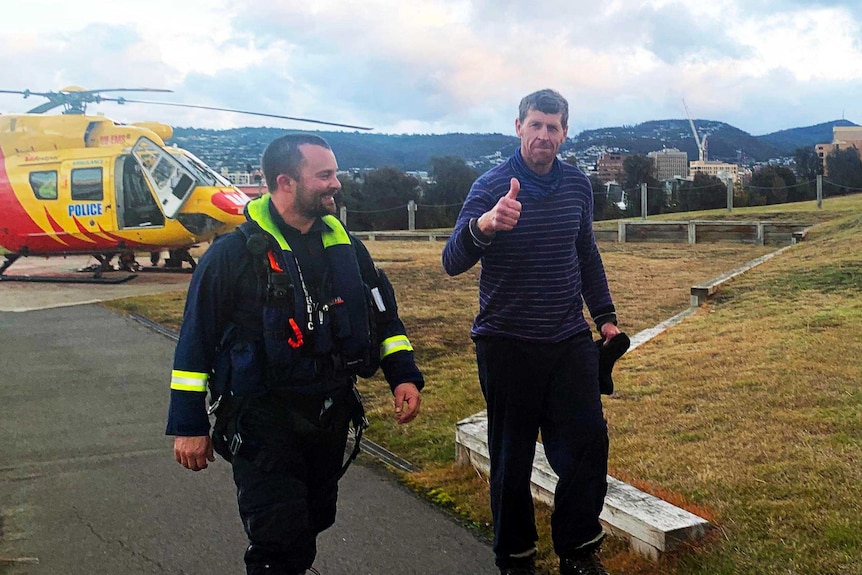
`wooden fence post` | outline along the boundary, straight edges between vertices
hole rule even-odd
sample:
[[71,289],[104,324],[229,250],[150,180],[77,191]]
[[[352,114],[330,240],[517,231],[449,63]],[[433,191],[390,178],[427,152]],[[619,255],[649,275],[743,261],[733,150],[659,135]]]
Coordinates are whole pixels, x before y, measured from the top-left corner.
[[817,208],[820,209],[822,208],[823,194],[823,176],[818,173],[816,182],[817,200]]
[[727,190],[727,211],[732,213],[733,209],[733,180],[729,177],[726,182]]
[[642,182],[641,187],[641,203],[642,219],[647,219],[647,184]]
[[410,200],[407,207],[408,209],[408,229],[411,231],[415,230],[415,213],[417,209],[416,204],[414,200]]

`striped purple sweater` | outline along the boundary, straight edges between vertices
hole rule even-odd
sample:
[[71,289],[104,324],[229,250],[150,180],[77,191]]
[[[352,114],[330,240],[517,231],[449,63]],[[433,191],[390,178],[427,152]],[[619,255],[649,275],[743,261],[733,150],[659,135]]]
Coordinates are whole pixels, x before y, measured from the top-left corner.
[[[453,276],[468,270],[480,260],[482,265],[479,287],[479,310],[471,331],[471,335],[495,335],[535,342],[557,342],[590,328],[582,314],[585,301],[597,326],[616,319],[603,264],[595,242],[592,226],[592,192],[589,180],[578,168],[556,160],[550,173],[541,177],[525,166],[519,150],[515,155],[478,178],[464,202],[453,232],[442,253],[443,266],[448,274]],[[470,232],[470,221],[489,211],[508,190],[511,177],[517,177],[521,185],[518,200],[523,205],[519,222],[512,231],[498,232],[487,247],[478,246]]]

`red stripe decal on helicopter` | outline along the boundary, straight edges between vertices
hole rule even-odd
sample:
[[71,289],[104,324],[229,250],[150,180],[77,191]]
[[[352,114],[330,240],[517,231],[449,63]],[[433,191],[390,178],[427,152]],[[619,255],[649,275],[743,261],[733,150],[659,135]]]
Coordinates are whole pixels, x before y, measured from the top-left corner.
[[243,215],[245,206],[250,201],[249,197],[242,193],[237,191],[220,191],[212,195],[211,201],[216,207],[229,214],[239,216]]
[[[0,148],[0,214],[3,218],[4,225],[0,226],[0,246],[9,251],[15,253],[21,250],[25,246],[33,251],[47,247],[51,249],[56,249],[56,242],[60,241],[47,230],[42,229],[24,208],[11,185],[6,168],[5,156]],[[65,245],[62,241],[58,243]]]
[[99,224],[99,229],[100,233],[111,240],[120,244],[125,244],[125,246],[131,249],[139,248],[143,248],[147,246],[147,244],[142,243],[129,240],[113,234],[107,231],[102,228],[101,224]]
[[75,239],[69,236],[68,232],[61,226],[59,224],[51,215],[47,208],[48,207],[44,207],[45,215],[53,231],[56,236],[52,238],[62,244],[66,246],[70,246],[70,243],[64,239],[59,236],[64,236],[69,239]]
[[85,240],[91,243],[96,243],[100,238],[96,236],[90,232],[83,226],[78,218],[72,218],[75,224],[79,231],[84,237],[79,239],[83,241]]

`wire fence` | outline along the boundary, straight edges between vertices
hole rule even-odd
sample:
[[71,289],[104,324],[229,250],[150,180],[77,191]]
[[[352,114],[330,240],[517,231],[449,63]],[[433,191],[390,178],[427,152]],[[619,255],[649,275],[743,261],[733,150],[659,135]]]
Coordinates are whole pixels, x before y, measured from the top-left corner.
[[[803,201],[818,200],[818,208],[824,198],[862,192],[862,188],[849,186],[818,177],[818,180],[804,180],[791,185],[777,186],[761,186],[737,183],[728,184],[716,183],[697,186],[689,181],[676,182],[671,185],[604,189],[594,190],[594,220],[618,219],[625,217],[646,217],[653,215],[725,208],[729,211],[739,207],[788,204]],[[409,229],[420,229],[452,227],[462,203],[420,203],[415,201],[387,207],[358,209],[347,206],[341,208],[341,219],[351,218],[357,224],[349,226],[356,230]],[[642,190],[646,192],[646,198],[641,198]]]

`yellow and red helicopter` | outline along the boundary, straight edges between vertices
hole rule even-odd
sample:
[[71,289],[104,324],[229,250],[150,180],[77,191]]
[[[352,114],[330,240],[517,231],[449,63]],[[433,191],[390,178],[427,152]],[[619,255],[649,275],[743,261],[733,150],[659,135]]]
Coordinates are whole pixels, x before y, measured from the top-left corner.
[[[0,115],[0,254],[6,257],[0,268],[0,280],[120,282],[135,275],[109,281],[101,272],[115,269],[111,261],[118,256],[121,270],[158,269],[183,270],[182,264],[196,265],[188,250],[231,230],[244,221],[243,209],[249,198],[189,151],[164,144],[174,134],[171,126],[155,122],[119,123],[100,115],[87,115],[87,104],[106,102],[151,104],[240,113],[365,130],[369,128],[301,118],[207,106],[105,97],[105,92],[171,92],[167,90],[141,88],[85,89],[71,86],[56,92],[0,90],[0,93],[45,97],[48,101],[22,114]],[[90,268],[93,274],[89,279],[6,276],[6,270],[22,256],[48,256],[90,254],[100,263]],[[150,252],[152,267],[143,269],[135,260],[135,252]],[[169,253],[163,268],[155,267],[163,250]],[[61,115],[41,115],[61,106],[65,109]]]

